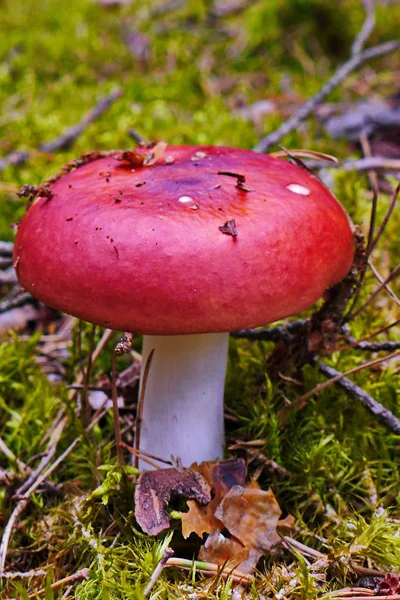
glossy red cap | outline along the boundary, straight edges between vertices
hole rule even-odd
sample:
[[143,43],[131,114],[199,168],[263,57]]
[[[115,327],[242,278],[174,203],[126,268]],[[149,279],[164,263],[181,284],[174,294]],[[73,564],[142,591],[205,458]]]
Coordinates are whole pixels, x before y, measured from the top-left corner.
[[285,161],[249,151],[222,147],[180,147],[169,146],[154,165],[138,167],[127,153],[96,159],[63,176],[51,185],[51,197],[38,197],[29,209],[18,230],[14,254],[19,281],[28,291],[48,305],[83,319],[109,328],[147,334],[183,334],[227,331],[266,324],[302,311],[321,297],[327,287],[336,283],[348,273],[353,259],[353,240],[348,218],[340,204],[318,180],[304,170]]

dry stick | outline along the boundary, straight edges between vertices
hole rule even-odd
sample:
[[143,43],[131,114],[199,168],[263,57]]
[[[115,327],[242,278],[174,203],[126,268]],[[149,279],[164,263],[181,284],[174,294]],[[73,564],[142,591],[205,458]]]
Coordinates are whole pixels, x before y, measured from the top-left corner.
[[365,567],[356,563],[351,563],[351,567],[354,572],[359,575],[366,576],[377,576],[384,577],[387,573],[383,571],[367,567]]
[[323,363],[319,363],[319,371],[327,377],[331,378],[328,382],[336,378],[336,383],[352,396],[359,401],[375,416],[378,421],[389,429],[397,434],[400,434],[400,420],[385,407],[368,394],[361,388],[345,377],[340,378],[340,373],[331,367]]
[[30,497],[43,481],[48,478],[48,477],[74,448],[81,438],[77,438],[58,458],[55,462],[42,473],[20,499],[10,517],[4,530],[0,546],[0,578],[1,580],[4,570],[5,560],[10,537],[14,524],[20,515],[24,511],[30,500]]
[[397,201],[400,191],[400,183],[399,183],[393,193],[388,209],[375,237],[372,242],[371,247],[371,252],[375,248],[381,237],[389,221]]
[[395,350],[400,349],[400,341],[389,341],[385,342],[374,343],[362,342],[358,342],[352,346],[348,347],[353,347],[359,350],[372,352],[376,352],[387,351],[391,352]]
[[331,163],[327,163],[324,168],[342,168],[347,171],[368,171],[372,169],[379,171],[400,171],[400,160],[373,156],[375,157],[344,161],[337,164]]
[[[4,530],[2,539],[0,545],[0,580],[4,571],[5,561],[10,537],[14,524],[29,502],[31,495],[56,467],[61,463],[64,458],[70,454],[77,444],[82,440],[81,436],[74,440],[70,445],[44,473],[35,475],[37,476],[36,481],[32,483],[31,487],[23,494],[11,515]],[[92,363],[96,360],[104,346],[110,338],[113,332],[110,330],[106,329],[95,350],[92,357]],[[55,432],[57,432],[60,424],[65,418],[64,409],[61,409],[58,414],[52,426],[53,431],[50,437],[54,444]],[[93,428],[96,422],[106,414],[107,411],[102,411],[104,412],[97,415],[97,421],[94,418],[86,430],[89,431]],[[70,396],[71,400],[76,394],[75,390]],[[79,376],[80,381],[82,381],[81,376]]]
[[109,329],[105,329],[104,332],[95,349],[92,356],[92,362],[94,363],[97,359],[107,343],[109,341],[113,334],[113,330]]
[[9,310],[23,306],[27,304],[32,304],[38,301],[28,292],[23,292],[14,297],[9,299],[5,299],[0,302],[0,314],[9,311]]
[[382,285],[384,285],[384,288],[392,299],[393,300],[400,306],[400,299],[393,291],[388,285],[384,284],[384,278],[382,277],[374,266],[371,262],[372,261],[368,261],[368,264],[374,275]]
[[[277,342],[286,337],[288,337],[302,327],[307,322],[304,320],[290,321],[285,325],[269,328],[252,329],[246,330],[241,330],[231,333],[231,336],[240,339],[247,339],[251,341],[266,341]],[[335,347],[331,352],[340,352],[344,350],[355,348],[365,351],[370,351],[374,352],[383,351],[393,351],[400,348],[400,342],[395,341],[391,341],[372,343],[366,341],[400,324],[400,320],[398,320],[358,340],[352,339],[350,344]]]
[[[112,336],[114,332],[110,329],[105,329],[103,334],[98,343],[92,355],[92,364],[94,364],[98,358],[101,352]],[[76,396],[78,392],[81,388],[76,389],[72,390],[69,396],[69,401],[73,401]],[[83,383],[84,376],[83,373],[79,373],[77,377],[76,383],[79,385]]]
[[54,458],[56,451],[57,445],[68,421],[68,417],[64,416],[58,423],[50,437],[45,453],[36,469],[34,469],[26,481],[19,487],[15,493],[16,497],[23,495],[35,481],[40,474]]
[[194,566],[197,572],[199,572],[210,575],[218,575],[225,579],[231,578],[233,582],[237,583],[248,584],[251,582],[252,578],[247,574],[242,573],[233,569],[223,569],[220,565],[201,561],[194,561],[182,558],[169,558],[164,566],[180,568],[187,570],[192,570]]
[[[396,347],[387,346],[387,344],[397,344],[397,342],[386,342],[370,343],[366,341],[370,339],[385,332],[394,327],[400,324],[400,319],[399,319],[377,330],[362,338],[357,340],[351,337],[348,338],[349,343],[343,346],[336,347],[332,349],[332,352],[340,351],[348,349],[355,348],[363,350],[367,350],[371,349],[372,351],[387,350],[395,350]],[[378,350],[374,350],[374,348],[378,348]]]
[[238,330],[230,334],[232,337],[246,339],[253,341],[268,341],[277,342],[282,339],[296,333],[299,330],[306,324],[307,320],[300,319],[295,321],[290,321],[283,325],[270,328],[248,329]]
[[[331,77],[323,86],[316,95],[303,104],[294,114],[275,131],[265,137],[255,146],[254,150],[258,152],[267,152],[271,146],[278,143],[286,135],[297,128],[301,122],[305,120],[315,109],[329,94],[333,90],[353,72],[369,60],[389,54],[400,48],[400,42],[393,40],[367,49],[353,56],[335,71]],[[400,169],[400,160],[397,162]],[[369,168],[378,168],[374,167],[369,166]]]
[[[96,347],[92,355],[92,365],[97,360],[101,352],[112,336],[113,335],[113,331],[109,329],[105,329],[103,334]],[[60,409],[54,422],[53,423],[53,428],[59,421],[64,415],[64,408]],[[78,392],[81,388],[71,390],[69,397],[69,401],[72,402],[76,397]],[[77,377],[77,384],[82,384],[84,377],[84,373],[79,373]],[[43,438],[43,442],[48,438],[50,434],[50,430],[48,430]],[[89,431],[91,430],[90,425],[87,429]]]
[[155,569],[143,593],[143,597],[147,597],[156,582],[160,576],[163,569],[166,565],[168,559],[173,556],[174,552],[171,548],[167,547],[161,559]]
[[11,258],[12,256],[14,244],[11,242],[4,241],[0,241],[0,257],[2,257]]
[[81,392],[81,419],[84,427],[86,428],[90,421],[90,405],[88,399],[88,388],[90,380],[92,365],[93,367],[93,357],[95,337],[96,327],[95,325],[92,325],[90,337],[89,350],[86,369],[83,370],[83,379],[84,383]]
[[317,550],[313,549],[289,536],[282,536],[282,543],[287,549],[291,550],[293,549],[299,552],[303,555],[313,559],[318,560],[322,558],[326,558],[326,555]]
[[359,587],[355,587],[349,588],[343,588],[343,589],[330,592],[329,596],[330,598],[353,597],[367,596],[368,598],[376,595],[374,590],[369,590],[365,588]]
[[118,401],[117,395],[116,372],[116,356],[115,351],[112,354],[112,393],[113,415],[114,429],[116,448],[118,463],[121,467],[124,463],[121,441],[122,441],[121,434]]
[[363,0],[363,5],[366,12],[366,17],[361,29],[354,41],[351,50],[351,56],[356,56],[360,54],[367,40],[371,34],[375,26],[375,3],[370,0]]
[[[141,389],[138,403],[137,412],[135,434],[135,449],[137,453],[140,452],[140,438],[143,415],[144,400],[146,387],[150,368],[152,360],[154,355],[155,349],[152,349],[148,357],[143,374]],[[135,454],[134,467],[138,469],[138,454]]]
[[71,590],[72,592],[73,585],[69,585],[62,595],[61,600],[67,600],[67,599],[70,595]]
[[116,376],[116,357],[126,353],[131,349],[133,340],[133,332],[125,332],[120,341],[116,346],[112,354],[112,398],[113,410],[114,428],[116,445],[118,464],[122,466],[124,464],[121,443],[122,440],[121,433],[118,402]]
[[123,442],[121,442],[121,446],[126,449],[132,454],[139,459],[143,461],[157,469],[158,469],[162,468],[156,463],[145,455],[147,454],[140,451],[141,450],[136,450],[136,448],[134,448]]
[[[373,195],[372,199],[370,219],[367,241],[367,245],[366,249],[368,256],[371,254],[372,244],[373,243],[375,226],[379,194],[379,188],[377,175],[374,169],[368,170],[368,177],[370,182]],[[367,137],[365,133],[362,133],[360,137],[360,141],[362,149],[366,158],[371,158],[371,148]],[[359,285],[361,286],[365,275],[365,269],[361,274]]]
[[[370,218],[367,240],[366,249],[367,256],[371,255],[373,242],[379,194],[379,187],[377,174],[375,170],[368,170],[368,176],[373,194],[371,207]],[[352,301],[347,313],[351,313],[356,305],[366,276],[366,267],[359,274],[357,287],[353,296]],[[361,133],[360,140],[361,146],[365,156],[371,159],[371,148],[367,137],[365,133]],[[372,5],[370,3],[367,8],[371,9]],[[364,22],[367,23],[368,19]]]
[[369,297],[355,312],[351,313],[351,312],[346,316],[346,320],[352,320],[356,317],[370,305],[370,304],[383,289],[385,289],[386,285],[400,274],[400,264],[395,267],[395,268],[388,276],[374,291]]
[[[66,585],[71,584],[83,579],[88,580],[90,577],[90,573],[88,568],[84,568],[79,571],[58,581],[57,581],[50,585],[50,589],[54,591],[54,590],[58,590]],[[34,592],[27,597],[30,598],[36,598],[42,596],[46,593],[46,588],[42,588],[41,590]]]
[[[327,381],[317,385],[310,391],[294,400],[288,407],[285,407],[278,412],[278,418],[282,424],[286,422],[290,412],[295,410],[297,411],[304,407],[309,399],[316,394],[322,391],[334,383],[340,382],[343,378],[367,368],[395,358],[400,356],[400,352],[395,352],[386,356],[366,362],[343,373],[336,372],[338,373]],[[400,421],[392,415],[395,420],[393,424],[396,428],[396,433],[400,433]],[[378,407],[384,411],[388,410],[381,405]],[[375,414],[372,404],[370,410]],[[387,412],[391,415],[390,411]]]
[[[80,121],[71,127],[67,129],[59,136],[52,141],[41,144],[38,148],[39,151],[48,153],[63,149],[69,148],[72,144],[85,130],[88,126],[109,109],[112,104],[123,94],[120,88],[116,88],[107,95],[100,99],[98,103],[84,115]],[[33,151],[15,151],[0,159],[0,172],[10,165],[17,165],[27,162],[31,157]]]
[[[326,169],[342,169],[346,171],[354,171],[363,172],[372,170],[379,171],[400,171],[400,159],[394,159],[374,156],[370,158],[364,158],[352,160],[340,161],[336,163],[325,161],[323,168]],[[304,160],[307,166],[312,169],[321,169],[321,161],[311,160]]]
[[128,130],[128,134],[138,145],[142,144],[146,142],[145,138],[133,128],[129,128]]
[[[353,594],[352,598],[356,598],[356,600],[371,600],[371,595],[368,594],[368,590],[364,590],[364,595]],[[375,596],[378,598],[382,598],[382,600],[394,600],[400,600],[400,594],[393,594],[389,596],[383,595]],[[337,598],[338,596],[333,596],[330,593],[329,598]],[[347,596],[339,596],[339,597],[345,598]]]

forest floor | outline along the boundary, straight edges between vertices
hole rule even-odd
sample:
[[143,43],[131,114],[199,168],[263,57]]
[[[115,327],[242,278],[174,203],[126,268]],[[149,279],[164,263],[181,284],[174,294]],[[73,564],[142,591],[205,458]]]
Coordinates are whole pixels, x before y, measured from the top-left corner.
[[[279,322],[280,329],[231,336],[226,391],[226,457],[245,459],[249,476],[256,476],[263,491],[271,488],[286,520],[279,531],[281,540],[248,577],[242,578],[227,565],[207,566],[196,559],[201,539],[182,540],[180,516],[174,505],[172,528],[155,537],[143,534],[134,518],[134,493],[137,475],[124,448],[125,466],[118,466],[112,411],[108,406],[96,412],[93,392],[100,389],[111,398],[112,353],[121,336],[54,312],[20,291],[9,254],[15,234],[13,226],[24,214],[27,200],[16,195],[22,184],[38,185],[84,151],[134,147],[134,137],[177,144],[208,144],[252,148],[296,113],[351,56],[398,38],[400,3],[379,1],[376,7],[353,0],[331,3],[314,0],[220,2],[202,1],[104,2],[92,0],[3,0],[0,5],[0,537],[1,598],[111,599],[172,598],[364,598],[379,594],[400,598],[400,342],[399,309],[400,214],[395,192],[400,171],[399,50],[368,55],[283,135],[267,150],[305,148],[337,157],[339,165],[317,163],[320,173],[363,233],[369,254],[358,293],[353,290],[337,316],[335,336],[327,339],[316,324],[319,341],[305,360],[295,357],[293,370],[272,379],[266,374],[266,361],[283,337],[283,356],[310,335],[308,325],[294,341],[293,326]],[[117,359],[118,390],[125,402],[120,414],[123,442],[132,444],[142,339],[136,337],[131,351]],[[346,376],[310,395],[301,410],[290,410],[290,403],[332,377],[329,367]],[[81,394],[91,397],[90,426],[85,428],[76,408]],[[156,571],[168,547],[175,551],[175,566]],[[321,300],[316,308],[295,318],[308,319],[326,307]]]

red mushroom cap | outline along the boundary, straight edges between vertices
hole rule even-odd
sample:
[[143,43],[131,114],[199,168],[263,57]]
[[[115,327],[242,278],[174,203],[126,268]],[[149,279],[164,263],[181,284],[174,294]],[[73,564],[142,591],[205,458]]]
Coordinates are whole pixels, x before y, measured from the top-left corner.
[[170,147],[153,165],[138,167],[128,152],[96,159],[81,166],[52,183],[50,197],[39,196],[29,209],[18,230],[14,254],[20,283],[35,296],[50,306],[97,324],[118,330],[131,330],[139,333],[168,335],[227,331],[264,324],[295,314],[312,305],[325,291],[348,273],[353,259],[353,240],[348,218],[340,204],[317,179],[304,170],[285,161],[248,151],[222,147]]

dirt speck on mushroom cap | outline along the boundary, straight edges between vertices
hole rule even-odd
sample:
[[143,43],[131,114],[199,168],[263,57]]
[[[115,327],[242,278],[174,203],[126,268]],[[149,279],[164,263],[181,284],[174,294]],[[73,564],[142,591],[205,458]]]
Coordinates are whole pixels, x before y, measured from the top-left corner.
[[[19,258],[18,276],[23,286],[48,305],[92,322],[118,329],[150,334],[176,334],[226,331],[263,324],[297,313],[314,303],[328,287],[343,278],[350,268],[353,256],[353,240],[347,216],[338,202],[322,184],[305,171],[285,161],[244,150],[219,147],[168,147],[166,153],[175,161],[168,165],[163,156],[152,166],[132,169],[130,164],[110,156],[86,164],[51,184],[52,198],[37,198],[20,225],[15,246],[15,258]],[[234,238],[221,234],[220,225],[234,219],[240,235]],[[250,191],[240,189],[235,178],[222,175],[221,171],[242,174]],[[300,186],[309,190],[309,195],[295,194],[287,186]],[[206,155],[197,161],[192,159],[200,152]],[[191,202],[181,202],[182,197],[191,198]],[[124,202],[114,202],[121,195]],[[73,212],[74,220],[67,222]]]

